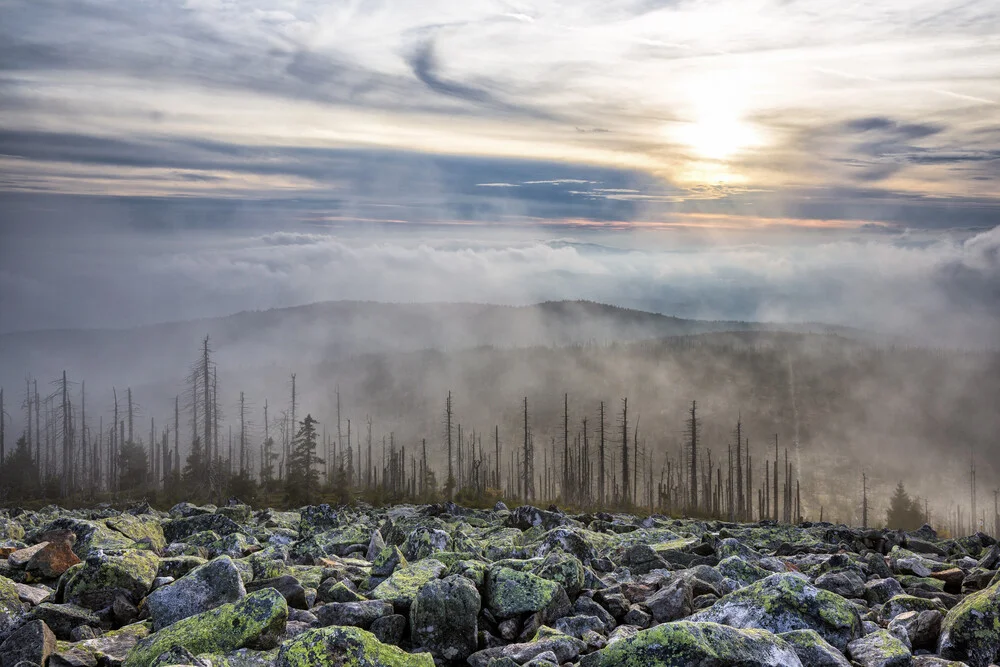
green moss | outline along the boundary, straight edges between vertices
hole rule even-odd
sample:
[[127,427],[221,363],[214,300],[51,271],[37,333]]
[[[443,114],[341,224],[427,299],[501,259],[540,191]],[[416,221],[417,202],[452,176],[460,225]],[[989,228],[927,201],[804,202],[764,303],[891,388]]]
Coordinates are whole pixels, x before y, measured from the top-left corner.
[[991,587],[969,595],[948,612],[942,624],[940,643],[941,656],[950,659],[964,660],[974,667],[984,667],[1000,656],[1000,583]]
[[127,514],[123,514],[116,517],[110,518],[105,521],[106,525],[111,529],[134,541],[147,540],[154,549],[161,550],[167,546],[160,523],[155,517],[138,517]]
[[760,629],[738,629],[712,623],[700,623],[680,621],[660,625],[615,642],[586,661],[589,667],[683,667],[696,664],[729,665],[769,665],[796,664],[798,660],[791,646],[771,633]]
[[275,589],[267,588],[254,593],[237,603],[223,605],[214,609],[181,620],[140,641],[128,654],[123,667],[141,667],[148,664],[165,651],[176,646],[184,647],[194,655],[205,653],[224,653],[241,648],[272,648],[284,630],[288,614],[288,607],[283,597]]
[[403,568],[397,568],[389,578],[377,586],[371,593],[370,598],[378,600],[384,600],[390,602],[397,607],[409,607],[414,597],[422,586],[433,579],[439,578],[446,570],[445,565],[434,559],[425,559]]
[[522,613],[541,611],[551,603],[561,589],[559,584],[528,572],[521,572],[508,567],[493,567],[488,570],[486,585],[487,590],[486,605],[499,618],[509,618]]
[[279,650],[274,667],[434,667],[434,661],[429,653],[409,654],[394,646],[382,644],[370,633],[359,628],[342,626],[333,626],[308,631],[283,644]]
[[136,602],[146,595],[158,571],[159,559],[154,553],[144,550],[132,549],[99,558],[91,558],[84,563],[73,566],[64,575],[66,581],[64,594],[66,600],[94,609],[106,606],[112,601],[116,591],[124,591],[131,595]]

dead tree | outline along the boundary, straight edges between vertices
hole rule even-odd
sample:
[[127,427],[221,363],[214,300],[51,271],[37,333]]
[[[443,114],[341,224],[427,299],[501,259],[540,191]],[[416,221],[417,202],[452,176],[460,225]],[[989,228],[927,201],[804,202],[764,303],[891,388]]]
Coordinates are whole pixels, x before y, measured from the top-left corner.
[[622,475],[622,488],[621,503],[626,506],[630,503],[629,480],[630,476],[629,471],[628,423],[628,400],[626,396],[623,400],[623,405],[621,421]]
[[598,482],[598,491],[599,503],[602,508],[605,506],[606,500],[605,459],[606,461],[605,448],[605,404],[601,400],[600,407],[599,443]]
[[533,500],[535,496],[534,483],[534,468],[533,463],[534,459],[533,444],[529,429],[529,418],[527,397],[525,396],[523,400],[524,457],[523,466],[523,470],[524,490],[523,499],[527,501]]
[[446,494],[450,501],[454,498],[455,484],[455,480],[453,466],[452,439],[453,412],[452,409],[452,394],[450,390],[447,395],[446,404],[445,425],[446,431],[447,453],[447,466],[448,474],[446,482]]
[[697,469],[698,453],[698,425],[696,401],[692,401],[692,403],[689,414],[687,433],[689,440],[689,460],[690,470],[689,507],[690,511],[694,512],[698,510],[698,473]]

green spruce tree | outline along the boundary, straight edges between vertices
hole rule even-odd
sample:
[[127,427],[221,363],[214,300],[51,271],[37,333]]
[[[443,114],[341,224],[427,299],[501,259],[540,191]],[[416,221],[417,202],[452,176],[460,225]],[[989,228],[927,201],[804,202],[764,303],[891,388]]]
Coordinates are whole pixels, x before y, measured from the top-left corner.
[[316,425],[319,423],[308,414],[300,423],[299,429],[295,436],[289,461],[286,479],[286,492],[289,502],[296,505],[308,504],[312,501],[320,488],[320,473],[316,466],[324,464],[324,460],[318,457],[317,451],[318,443]]

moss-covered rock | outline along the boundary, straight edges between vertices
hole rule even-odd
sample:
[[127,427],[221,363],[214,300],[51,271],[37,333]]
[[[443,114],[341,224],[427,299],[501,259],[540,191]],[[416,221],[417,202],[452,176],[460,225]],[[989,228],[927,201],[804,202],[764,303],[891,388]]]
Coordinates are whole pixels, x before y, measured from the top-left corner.
[[843,655],[827,642],[816,632],[812,630],[797,630],[777,635],[791,646],[805,667],[851,667],[849,662]]
[[965,661],[972,667],[985,667],[1000,657],[1000,584],[996,584],[988,588],[970,595],[948,612],[942,624],[939,642],[939,652],[941,656],[948,659]]
[[414,599],[410,612],[411,637],[414,644],[428,649],[434,656],[450,661],[464,660],[476,650],[478,626],[477,619],[481,605],[480,593],[469,579],[459,575],[453,575],[441,580],[433,580],[421,587]]
[[403,554],[408,560],[413,561],[427,558],[436,552],[447,551],[451,550],[451,539],[446,531],[439,529],[433,529],[423,526],[419,526],[409,533],[400,548]]
[[168,542],[180,542],[197,533],[206,532],[213,532],[220,536],[241,532],[241,526],[229,518],[220,514],[203,514],[176,519],[162,524],[163,535]]
[[566,593],[561,585],[528,572],[523,572],[507,567],[493,565],[487,572],[486,583],[486,605],[493,615],[500,619],[509,618],[523,613],[543,611],[558,603],[561,598],[568,600]]
[[708,667],[802,667],[801,663],[792,646],[772,633],[759,629],[742,629],[706,622],[677,621],[656,626],[615,642],[603,649],[587,656],[580,663],[581,667],[687,667],[693,665]]
[[863,635],[862,623],[858,610],[847,600],[831,592],[815,588],[803,577],[790,574],[776,574],[723,597],[710,608],[694,615],[690,620],[714,622],[741,628],[763,628],[776,633],[802,629],[813,629],[835,647],[843,651],[849,642]]
[[848,654],[853,662],[862,667],[910,667],[912,658],[910,650],[901,640],[886,630],[881,629],[851,642],[848,646]]
[[144,667],[165,651],[176,646],[182,646],[195,655],[203,653],[224,653],[241,648],[273,648],[284,631],[288,616],[288,607],[283,597],[275,589],[264,589],[246,597],[238,603],[223,605],[212,610],[183,619],[139,641],[129,653],[123,667]]
[[361,548],[366,549],[370,538],[370,529],[361,523],[337,528],[313,534],[306,538],[298,541],[292,545],[290,552],[291,557],[300,561],[314,562],[320,559],[335,556],[344,556]]
[[64,575],[65,580],[64,595],[65,601],[94,610],[98,610],[111,605],[117,595],[124,594],[134,603],[138,603],[150,589],[159,567],[159,558],[152,552],[132,549],[119,552],[113,555],[93,554],[83,563],[72,567]]
[[123,535],[134,542],[145,541],[155,550],[162,550],[167,544],[160,522],[156,517],[146,515],[138,516],[125,513],[118,516],[106,519],[104,523],[111,529]]
[[22,617],[29,607],[20,600],[17,589],[14,582],[0,575],[0,642],[6,639],[18,626]]
[[736,555],[732,555],[725,558],[718,564],[717,569],[720,574],[737,582],[742,586],[746,586],[766,578],[774,573],[755,565],[753,561],[744,559]]
[[937,610],[944,613],[945,609],[941,602],[935,599],[928,599],[904,594],[894,596],[887,601],[882,607],[880,613],[880,618],[883,623],[887,624],[894,618],[900,614],[907,612],[914,611],[919,612],[927,610]]
[[392,603],[397,610],[408,610],[419,589],[432,580],[440,578],[446,570],[445,565],[434,559],[425,559],[412,564],[407,567],[395,570],[391,576],[371,591],[370,598],[378,600],[382,600]]
[[434,661],[430,654],[409,654],[397,647],[383,644],[372,634],[359,628],[334,626],[307,631],[281,645],[274,663],[275,667],[434,667]]
[[564,588],[569,596],[576,596],[583,587],[585,579],[584,567],[578,558],[559,549],[549,552],[533,570],[534,574],[559,584]]

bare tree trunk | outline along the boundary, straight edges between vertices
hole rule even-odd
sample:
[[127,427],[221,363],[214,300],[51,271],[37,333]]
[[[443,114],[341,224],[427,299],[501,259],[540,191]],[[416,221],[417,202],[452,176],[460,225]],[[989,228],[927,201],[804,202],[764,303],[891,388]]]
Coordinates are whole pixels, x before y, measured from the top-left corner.
[[630,476],[629,471],[628,429],[628,405],[626,396],[623,401],[621,432],[622,452],[622,504],[627,506],[630,502],[629,481]]

